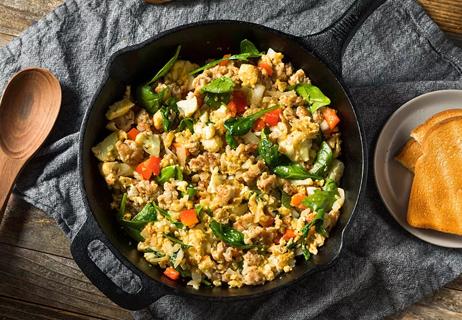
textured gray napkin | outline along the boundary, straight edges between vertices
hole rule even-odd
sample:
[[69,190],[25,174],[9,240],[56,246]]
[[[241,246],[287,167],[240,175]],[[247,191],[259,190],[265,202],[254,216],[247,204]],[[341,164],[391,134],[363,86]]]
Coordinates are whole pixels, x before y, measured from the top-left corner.
[[[109,56],[120,48],[142,41],[161,31],[186,23],[208,19],[236,19],[256,22],[299,36],[309,35],[323,29],[336,20],[353,1],[335,0],[308,1],[288,0],[270,1],[258,0],[178,1],[162,6],[147,6],[140,0],[69,0],[0,51],[1,84],[22,67],[34,65],[50,68],[60,79],[63,87],[63,106],[57,124],[45,145],[23,172],[15,190],[29,202],[53,216],[72,240],[85,219],[78,187],[77,164],[77,144],[80,122],[101,79]],[[148,308],[135,313],[136,318],[185,319],[375,319],[398,311],[436,290],[462,273],[462,251],[434,247],[411,236],[393,220],[381,201],[376,189],[370,166],[365,195],[346,237],[344,249],[335,266],[275,294],[259,299],[225,303],[205,301],[177,296],[164,296]],[[394,110],[408,100],[423,93],[439,89],[462,88],[462,51],[451,44],[417,4],[411,0],[389,0],[372,14],[354,36],[344,53],[342,61],[342,76],[351,93],[366,133],[370,159],[380,129]],[[128,291],[137,283],[120,272],[120,263],[112,259],[109,251],[95,245],[92,255],[103,270]]]

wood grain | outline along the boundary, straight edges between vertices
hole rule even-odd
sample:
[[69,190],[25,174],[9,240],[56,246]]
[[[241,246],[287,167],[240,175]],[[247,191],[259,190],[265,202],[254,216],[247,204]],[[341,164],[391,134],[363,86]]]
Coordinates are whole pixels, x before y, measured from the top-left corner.
[[[69,249],[69,242],[53,220],[39,210],[32,207],[14,196],[10,201],[5,217],[0,226],[0,319],[131,319],[130,313],[116,306],[93,287],[72,261]],[[0,47],[5,45],[37,20],[62,3],[64,0],[0,0]],[[387,319],[399,320],[462,319],[462,276],[431,297],[426,298],[410,307],[403,312]],[[453,39],[462,43],[462,0],[418,0],[435,22]]]

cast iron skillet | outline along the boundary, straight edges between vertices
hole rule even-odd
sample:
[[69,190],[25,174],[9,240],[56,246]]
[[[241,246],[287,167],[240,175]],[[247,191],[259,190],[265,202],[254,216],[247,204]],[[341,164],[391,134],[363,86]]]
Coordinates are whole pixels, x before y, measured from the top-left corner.
[[[122,307],[134,310],[143,308],[162,296],[168,294],[183,294],[211,299],[228,299],[247,298],[267,294],[308,276],[314,272],[327,268],[338,256],[342,246],[343,234],[352,216],[359,198],[366,171],[365,149],[360,125],[349,97],[334,73],[340,70],[339,58],[349,30],[360,23],[374,9],[367,6],[367,1],[358,1],[331,28],[315,35],[303,38],[297,38],[257,24],[237,21],[209,21],[182,26],[160,34],[138,45],[121,50],[112,57],[101,85],[83,121],[80,135],[79,166],[81,189],[87,215],[86,221],[72,242],[71,251],[76,262],[89,279],[110,299]],[[331,235],[312,262],[299,262],[292,272],[263,285],[239,288],[202,288],[196,290],[182,283],[176,283],[164,277],[158,268],[150,266],[119,227],[110,208],[111,195],[97,169],[97,161],[90,150],[109,133],[104,128],[106,121],[104,115],[108,106],[122,97],[126,85],[145,81],[169,59],[178,44],[182,45],[180,58],[190,60],[200,64],[207,58],[220,57],[225,53],[239,51],[239,42],[245,38],[251,40],[261,49],[273,48],[284,53],[286,61],[291,61],[296,68],[303,68],[314,82],[329,96],[340,113],[343,144],[343,160],[346,166],[341,186],[346,190],[346,201],[338,223]],[[103,242],[120,262],[133,273],[132,280],[140,286],[136,291],[125,292],[110,280],[94,263],[88,255],[88,247],[95,239]],[[321,61],[320,54],[334,71]]]

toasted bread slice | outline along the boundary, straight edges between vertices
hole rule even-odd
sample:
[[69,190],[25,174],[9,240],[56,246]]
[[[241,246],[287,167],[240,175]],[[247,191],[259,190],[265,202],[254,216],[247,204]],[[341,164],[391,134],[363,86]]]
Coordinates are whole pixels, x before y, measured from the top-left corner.
[[453,117],[437,124],[428,131],[422,145],[422,155],[417,161],[415,167],[415,176],[412,186],[407,215],[407,220],[410,225],[419,228],[426,228],[454,234],[462,235],[462,172],[461,168],[462,158],[462,117]]
[[431,128],[440,122],[450,118],[458,116],[462,116],[462,109],[449,109],[438,113],[434,115],[422,124],[418,126],[412,130],[410,136],[416,140],[420,144],[422,144],[425,137]]
[[421,147],[419,143],[413,139],[411,137],[403,147],[400,152],[395,158],[398,162],[399,162],[406,168],[412,172],[414,172],[414,170],[415,164],[417,160],[422,154]]

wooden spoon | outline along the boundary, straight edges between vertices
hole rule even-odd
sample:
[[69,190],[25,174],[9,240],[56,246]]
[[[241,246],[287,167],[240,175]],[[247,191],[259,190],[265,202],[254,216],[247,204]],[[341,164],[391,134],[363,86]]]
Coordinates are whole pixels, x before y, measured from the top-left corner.
[[24,165],[39,148],[49,134],[57,118],[60,108],[62,97],[60,83],[49,70],[38,68],[28,68],[20,71],[8,82],[0,102],[0,222],[7,204],[9,196],[17,176]]

